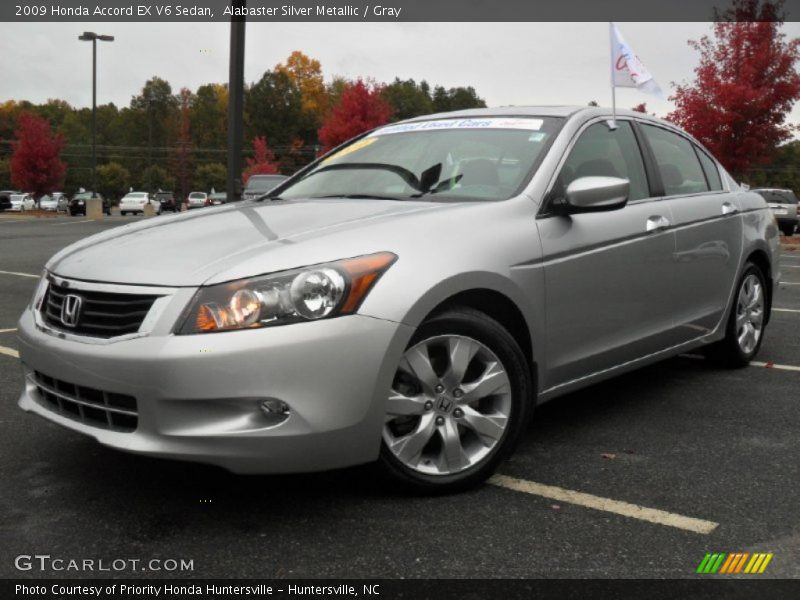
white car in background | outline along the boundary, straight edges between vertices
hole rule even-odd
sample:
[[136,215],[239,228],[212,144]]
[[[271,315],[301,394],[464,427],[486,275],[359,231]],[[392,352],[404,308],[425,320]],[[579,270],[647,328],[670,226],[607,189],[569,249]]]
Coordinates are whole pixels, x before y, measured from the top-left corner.
[[54,212],[58,212],[58,199],[55,193],[51,195],[46,194],[39,199],[39,209],[45,211]]
[[191,192],[188,197],[187,205],[188,209],[200,208],[205,207],[210,205],[208,194],[203,192]]
[[[146,192],[131,192],[127,194],[120,200],[119,207],[121,215],[124,216],[129,213],[138,214],[136,213],[144,214],[145,207],[149,201],[152,205],[150,194]],[[154,206],[154,207],[158,213],[158,208]]]
[[34,210],[36,206],[36,204],[31,194],[25,193],[19,193],[11,195],[11,208],[7,210],[14,212],[20,212]]

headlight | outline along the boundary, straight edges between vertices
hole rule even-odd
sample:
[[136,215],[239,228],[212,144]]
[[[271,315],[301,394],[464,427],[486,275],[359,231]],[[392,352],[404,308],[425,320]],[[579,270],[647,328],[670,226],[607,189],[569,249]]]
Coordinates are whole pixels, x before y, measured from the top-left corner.
[[396,260],[397,256],[388,251],[354,258],[205,287],[198,290],[175,331],[181,335],[263,327],[315,320],[354,313],[377,280]]

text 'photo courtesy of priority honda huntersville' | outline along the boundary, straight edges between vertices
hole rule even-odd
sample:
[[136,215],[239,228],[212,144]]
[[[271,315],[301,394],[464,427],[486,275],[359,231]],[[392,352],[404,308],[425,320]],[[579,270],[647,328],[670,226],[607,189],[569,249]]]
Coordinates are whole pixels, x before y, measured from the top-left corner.
[[[238,473],[274,473],[324,470],[376,461],[400,485],[430,492],[459,490],[484,481],[507,456],[526,429],[536,404],[612,376],[692,349],[701,349],[723,366],[745,366],[761,346],[778,275],[778,226],[763,197],[740,187],[698,142],[671,124],[637,112],[571,107],[507,107],[433,115],[384,126],[338,147],[260,198],[118,227],[74,244],[51,258],[18,330],[26,384],[19,407],[123,451],[216,464]],[[131,261],[158,248],[161,261]]]

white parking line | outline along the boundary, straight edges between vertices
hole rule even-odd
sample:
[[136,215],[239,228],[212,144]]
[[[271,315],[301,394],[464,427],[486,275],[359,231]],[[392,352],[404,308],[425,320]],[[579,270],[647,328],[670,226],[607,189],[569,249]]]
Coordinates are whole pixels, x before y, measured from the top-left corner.
[[84,219],[86,220],[72,221],[52,224],[51,226],[60,226],[78,224],[83,223],[90,222],[93,220],[89,219]]
[[782,285],[800,285],[800,282],[792,282],[780,281],[782,282],[778,282]]
[[780,308],[774,307],[771,309],[772,311],[783,312],[800,313],[800,310],[796,309]]
[[5,271],[0,270],[0,274],[5,275],[13,275],[23,277],[34,278],[39,279],[40,275],[26,273]]
[[554,486],[546,485],[502,475],[495,475],[487,481],[493,485],[558,501],[577,505],[657,524],[676,528],[700,534],[710,534],[718,527],[719,523],[694,518],[625,502],[600,497]]
[[756,367],[760,367],[774,369],[791,371],[800,372],[800,366],[787,365],[770,362],[751,361],[749,366]]
[[19,358],[19,354],[17,350],[10,348],[0,346],[0,354],[10,356],[15,358]]
[[0,329],[0,334],[5,333],[14,332],[18,330],[15,328],[9,328],[7,329]]
[[800,269],[800,265],[781,265],[781,268],[789,268]]

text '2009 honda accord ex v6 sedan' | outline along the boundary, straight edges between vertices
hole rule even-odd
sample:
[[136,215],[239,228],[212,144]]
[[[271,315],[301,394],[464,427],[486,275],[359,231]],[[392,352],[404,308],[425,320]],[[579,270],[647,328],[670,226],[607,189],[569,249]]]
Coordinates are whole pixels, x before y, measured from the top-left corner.
[[[484,480],[510,452],[524,431],[536,404],[633,368],[700,347],[720,363],[742,367],[758,352],[768,320],[779,255],[777,225],[763,198],[740,187],[698,142],[668,123],[631,111],[615,116],[601,108],[514,108],[440,114],[380,127],[337,148],[259,199],[119,227],[74,244],[53,256],[18,327],[26,383],[19,406],[109,446],[133,452],[216,464],[238,473],[303,472],[376,461],[401,485],[428,491],[460,490]],[[164,261],[130,261],[157,248]]]

